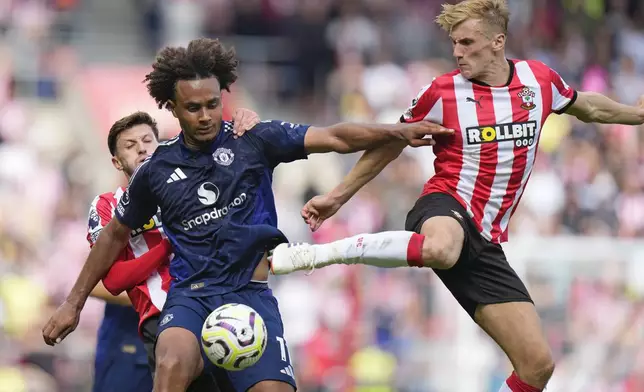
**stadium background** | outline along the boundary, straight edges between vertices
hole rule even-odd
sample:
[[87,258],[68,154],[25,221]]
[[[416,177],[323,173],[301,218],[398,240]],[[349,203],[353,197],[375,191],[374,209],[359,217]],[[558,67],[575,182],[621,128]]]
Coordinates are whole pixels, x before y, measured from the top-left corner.
[[[156,109],[141,83],[157,48],[166,44],[183,44],[200,35],[221,37],[226,43],[236,45],[241,62],[239,83],[225,101],[228,109],[241,106],[256,110],[262,117],[326,124],[342,120],[395,122],[420,87],[452,67],[449,39],[432,24],[441,0],[0,0],[0,392],[87,392],[91,382],[94,341],[103,305],[90,299],[77,331],[55,350],[44,345],[39,328],[71,287],[89,249],[84,237],[88,206],[94,195],[113,189],[123,181],[111,166],[105,140],[111,122],[134,110],[150,110],[158,119],[167,138],[179,130],[171,116]],[[552,116],[544,129],[534,175],[513,221],[511,240],[506,249],[537,303],[558,364],[550,391],[644,392],[644,243],[640,239],[644,233],[644,135],[639,127],[585,125],[566,116]],[[475,327],[431,272],[412,269],[387,270],[336,267],[271,280],[282,310],[301,391],[494,392],[511,369],[497,348]],[[630,105],[644,92],[644,7],[635,0],[510,0],[512,14],[509,56],[541,60],[558,71],[574,87],[606,93]],[[327,155],[280,167],[274,179],[281,227],[293,241],[328,241],[357,233],[402,228],[405,215],[432,170],[431,150],[408,150],[312,238],[298,214],[306,199],[335,185],[358,156]]]

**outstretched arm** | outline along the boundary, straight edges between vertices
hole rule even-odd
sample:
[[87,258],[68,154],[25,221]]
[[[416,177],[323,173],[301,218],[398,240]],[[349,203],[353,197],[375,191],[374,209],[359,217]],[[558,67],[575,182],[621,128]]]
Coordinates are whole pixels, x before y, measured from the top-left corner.
[[[331,191],[328,196],[341,205],[345,204],[348,200],[352,197],[364,186],[376,177],[390,163],[398,157],[407,145],[404,141],[397,140],[373,149],[367,150],[361,157],[356,164],[344,178],[342,182]],[[443,135],[454,134],[453,130],[444,128],[440,125],[432,123],[428,123],[436,130],[432,131],[432,135]],[[435,139],[429,139],[431,145],[435,144]]]
[[343,205],[351,198],[364,186],[378,175],[390,163],[398,157],[406,146],[406,144],[399,142],[395,142],[384,146],[366,151],[361,157],[356,164],[344,178],[342,182],[335,187],[328,195]]
[[301,211],[301,215],[312,231],[316,231],[324,221],[332,216],[352,197],[365,185],[378,175],[389,163],[398,157],[406,145],[400,142],[394,142],[376,149],[366,151],[348,174],[344,177],[343,181],[327,194],[322,196],[316,196],[305,204]]
[[577,117],[580,120],[587,123],[621,124],[630,125],[640,125],[644,123],[644,97],[640,99],[638,106],[630,106],[619,103],[601,94],[592,92],[578,92],[576,101],[564,113]]
[[[397,140],[391,143],[366,151],[354,167],[337,187],[326,195],[313,197],[302,209],[301,215],[313,231],[318,229],[324,220],[335,214],[341,206],[357,193],[357,191],[378,175],[389,163],[398,157],[407,144],[401,140]],[[454,134],[453,130],[447,129],[438,124],[442,122],[440,87],[437,83],[432,82],[422,88],[413,100],[411,105],[404,113],[396,126],[408,126],[416,124],[431,124],[434,129],[431,135],[447,135]],[[433,138],[429,144],[434,144]]]
[[576,91],[567,84],[556,71],[549,69],[550,78],[552,93],[551,110],[555,113],[560,114],[565,113],[576,117],[580,120],[587,123],[603,123],[633,125],[638,125],[644,123],[644,102],[641,97],[637,106],[631,106],[618,103],[607,97],[601,94],[592,92],[580,92]]
[[327,127],[310,127],[304,138],[304,147],[308,153],[324,153],[328,152],[349,153],[377,148],[391,142],[396,142],[402,145],[409,145],[415,147],[433,145],[434,141],[430,138],[424,138],[428,135],[440,135],[452,133],[441,126],[427,121],[421,121],[416,123],[406,124],[402,123],[394,124],[367,124],[341,123]]
[[[351,171],[345,177],[342,182],[327,195],[314,198],[302,208],[301,213],[303,218],[313,231],[317,230],[324,220],[335,214],[354,194],[374,178],[391,162],[399,156],[402,151],[408,144],[413,145],[404,137],[394,139],[394,141],[366,151]],[[432,129],[426,134],[437,135],[453,134],[453,131],[436,124],[424,121],[413,124],[398,123],[391,128],[401,128],[414,129],[414,125]],[[350,144],[352,135],[348,134],[345,141],[341,140],[343,136],[335,136],[337,145],[332,151],[338,151],[338,145],[345,149]],[[320,145],[324,144],[323,136],[314,135],[315,138],[321,138],[314,141]],[[421,139],[429,145],[435,144],[434,139]]]
[[[386,145],[367,150],[341,183],[328,195],[334,203],[344,204],[360,189],[374,178],[391,162],[398,157],[407,144],[403,140],[399,139]],[[398,124],[392,127],[407,127],[421,124],[431,128],[430,135],[452,135],[455,131],[439,125],[442,121],[442,106],[438,103],[442,102],[440,85],[433,82],[422,88],[413,100],[411,105],[402,115]],[[429,144],[435,144],[432,138]]]

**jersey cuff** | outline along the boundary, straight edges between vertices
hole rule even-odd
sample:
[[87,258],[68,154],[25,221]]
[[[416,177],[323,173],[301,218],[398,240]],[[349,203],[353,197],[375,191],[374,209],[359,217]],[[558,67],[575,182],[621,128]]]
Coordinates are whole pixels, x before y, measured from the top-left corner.
[[575,90],[573,90],[573,96],[568,103],[561,108],[562,109],[554,110],[553,112],[560,115],[560,114],[564,114],[575,102],[577,98],[577,91]]

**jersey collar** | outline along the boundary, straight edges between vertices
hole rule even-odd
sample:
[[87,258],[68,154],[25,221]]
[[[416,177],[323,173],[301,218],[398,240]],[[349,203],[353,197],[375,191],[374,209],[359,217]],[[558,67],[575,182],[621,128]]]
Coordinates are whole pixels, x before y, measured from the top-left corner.
[[472,79],[468,80],[472,83],[488,87],[508,87],[511,83],[514,77],[515,71],[515,67],[514,62],[508,59],[506,59],[510,67],[510,70],[508,79],[505,85],[501,86],[491,86],[488,84],[484,82],[480,81],[476,79]]
[[211,142],[208,150],[194,150],[187,147],[185,143],[184,134],[183,129],[179,134],[179,144],[181,148],[183,155],[189,157],[193,157],[197,156],[201,154],[211,154],[223,143],[224,139],[225,130],[226,122],[222,121],[220,126],[220,130],[215,139]]

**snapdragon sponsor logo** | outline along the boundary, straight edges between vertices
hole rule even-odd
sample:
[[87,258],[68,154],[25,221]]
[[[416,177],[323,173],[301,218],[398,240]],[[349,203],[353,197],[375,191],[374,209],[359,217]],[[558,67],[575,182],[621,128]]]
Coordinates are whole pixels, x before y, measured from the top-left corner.
[[226,216],[232,208],[238,207],[245,203],[247,197],[246,193],[242,193],[236,197],[227,205],[221,208],[214,207],[209,211],[207,211],[202,214],[188,220],[183,220],[182,225],[185,231],[188,231],[202,225],[206,225],[214,221],[222,218]]

